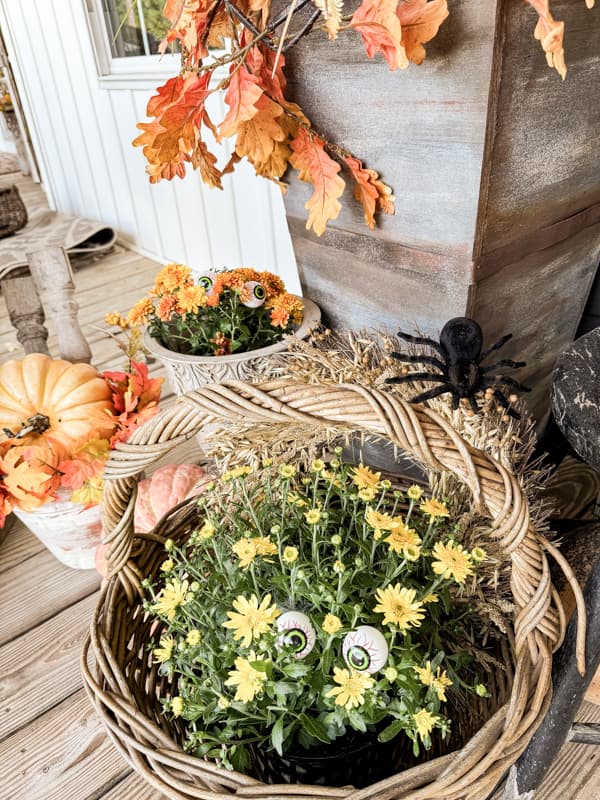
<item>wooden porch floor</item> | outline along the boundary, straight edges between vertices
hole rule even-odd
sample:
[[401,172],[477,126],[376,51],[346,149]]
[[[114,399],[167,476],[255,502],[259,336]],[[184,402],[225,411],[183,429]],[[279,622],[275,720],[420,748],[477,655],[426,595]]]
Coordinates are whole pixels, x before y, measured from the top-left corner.
[[[79,654],[99,592],[100,578],[94,571],[74,571],[60,564],[28,530],[15,520],[0,547],[0,766],[0,800],[167,800],[136,775],[115,749],[85,695],[79,669]],[[95,365],[101,369],[122,367],[122,355],[104,332],[103,315],[110,310],[126,311],[151,283],[158,264],[120,247],[97,262],[74,263],[81,324],[92,348]],[[537,800],[600,800],[600,748],[566,744],[536,796]],[[22,355],[9,324],[4,303],[0,299],[0,362]],[[585,704],[580,711],[579,720],[600,722],[600,707]],[[29,201],[43,202],[40,190],[25,179],[22,193]],[[49,343],[54,352],[55,339],[51,336]]]

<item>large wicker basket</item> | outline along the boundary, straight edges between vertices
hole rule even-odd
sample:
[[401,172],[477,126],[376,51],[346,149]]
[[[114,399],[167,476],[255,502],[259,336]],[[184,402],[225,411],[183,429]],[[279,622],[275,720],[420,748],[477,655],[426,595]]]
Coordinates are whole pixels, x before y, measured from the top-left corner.
[[[111,575],[103,588],[81,660],[87,691],[116,746],[134,769],[168,797],[178,800],[218,800],[226,797],[271,799],[280,798],[366,800],[485,800],[526,747],[550,704],[552,654],[562,641],[565,625],[564,613],[551,579],[545,550],[561,558],[530,523],[527,501],[516,478],[500,464],[468,445],[443,418],[427,407],[411,406],[392,394],[352,385],[316,386],[278,381],[255,386],[237,382],[208,385],[179,399],[176,405],[154,417],[137,431],[128,444],[118,446],[107,465],[104,513],[110,548]],[[511,558],[511,588],[517,609],[514,625],[511,701],[498,710],[462,750],[440,757],[364,789],[264,784],[249,776],[225,770],[210,762],[186,755],[178,745],[178,729],[160,713],[159,694],[170,691],[165,678],[159,675],[147,645],[157,630],[143,610],[141,580],[156,573],[164,556],[163,542],[167,536],[181,541],[197,523],[193,502],[184,503],[162,520],[150,535],[133,535],[133,511],[139,474],[173,447],[199,432],[206,424],[224,420],[283,424],[301,421],[303,425],[345,427],[385,437],[432,469],[453,472],[471,489],[474,506],[492,519],[493,535]]]

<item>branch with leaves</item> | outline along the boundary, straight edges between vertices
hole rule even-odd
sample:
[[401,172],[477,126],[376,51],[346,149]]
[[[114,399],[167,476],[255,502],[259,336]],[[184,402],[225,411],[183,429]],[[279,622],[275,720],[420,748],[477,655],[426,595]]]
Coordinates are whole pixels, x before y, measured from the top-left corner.
[[[421,65],[426,55],[425,44],[433,39],[449,13],[447,0],[364,0],[351,16],[344,16],[344,0],[294,0],[282,11],[273,15],[269,0],[166,0],[163,14],[172,24],[161,46],[162,53],[176,41],[181,49],[182,67],[179,75],[168,80],[148,102],[147,113],[151,121],[137,124],[142,133],[132,143],[143,148],[151,183],[185,176],[187,163],[199,171],[204,183],[222,190],[222,176],[234,171],[236,164],[246,157],[259,175],[274,181],[285,191],[283,177],[289,168],[297,170],[299,179],[312,185],[314,191],[306,204],[308,215],[307,228],[322,236],[328,222],[338,217],[347,176],[353,184],[353,196],[362,206],[366,224],[373,230],[377,212],[394,214],[394,195],[375,170],[366,168],[361,160],[317,131],[301,107],[286,98],[285,51],[317,25],[333,40],[343,31],[358,32],[369,59],[381,54],[391,70],[408,68],[410,62]],[[564,78],[566,73],[563,44],[564,22],[554,20],[550,11],[549,0],[526,0],[540,15],[534,34],[541,44],[549,65]],[[233,153],[225,167],[219,167],[217,157],[205,142],[208,130],[219,143],[227,137],[235,140]],[[220,123],[213,122],[206,107],[209,96],[224,89],[228,112]],[[225,48],[227,42],[228,50],[221,58],[209,57],[209,47]],[[217,69],[228,68],[228,74],[219,83],[211,79]],[[594,0],[585,0],[588,9],[594,5]]]

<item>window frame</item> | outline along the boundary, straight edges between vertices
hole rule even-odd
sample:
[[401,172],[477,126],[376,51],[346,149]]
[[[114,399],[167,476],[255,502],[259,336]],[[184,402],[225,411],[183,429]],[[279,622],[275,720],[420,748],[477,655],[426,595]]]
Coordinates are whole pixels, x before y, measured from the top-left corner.
[[114,57],[110,45],[110,35],[105,23],[101,0],[83,0],[86,19],[93,48],[99,86],[108,89],[144,88],[144,84],[151,86],[178,73],[180,69],[180,55],[172,53]]

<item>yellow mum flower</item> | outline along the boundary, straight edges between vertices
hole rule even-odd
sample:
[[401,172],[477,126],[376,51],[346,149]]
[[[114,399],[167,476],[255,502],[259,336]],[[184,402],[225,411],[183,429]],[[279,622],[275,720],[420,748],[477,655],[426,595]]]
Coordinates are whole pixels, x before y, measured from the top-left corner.
[[322,629],[327,633],[331,635],[335,634],[342,626],[341,620],[335,614],[328,613],[325,617],[322,625]]
[[226,471],[222,476],[222,480],[226,481],[230,481],[251,474],[253,470],[250,466],[239,466]]
[[304,513],[306,520],[309,524],[316,524],[320,521],[321,517],[321,511],[317,509],[312,509]]
[[407,547],[418,548],[421,543],[421,539],[417,534],[415,530],[403,524],[402,517],[393,517],[395,525],[391,530],[390,535],[383,540],[389,545],[389,549],[396,553],[401,553],[405,554]]
[[449,512],[445,504],[433,498],[431,498],[420,505],[420,510],[425,514],[429,515],[431,521],[436,518],[449,517]]
[[199,286],[185,286],[178,291],[177,296],[177,302],[178,310],[184,314],[191,313],[197,313],[200,308],[206,305],[207,297],[205,289]]
[[294,465],[288,464],[284,464],[279,467],[279,474],[283,477],[289,479],[293,477],[296,473],[296,469]]
[[230,706],[230,702],[226,697],[222,696],[220,696],[217,701],[217,706],[220,710],[224,710],[228,708]]
[[171,706],[172,712],[175,717],[178,717],[182,715],[184,708],[184,701],[182,697],[178,696],[172,698],[171,702]]
[[167,560],[163,561],[160,567],[160,570],[167,573],[168,572],[172,571],[174,567],[174,563],[172,559],[165,559]]
[[364,703],[364,695],[366,691],[374,686],[374,680],[369,676],[365,674],[334,667],[334,681],[340,685],[327,692],[325,696],[330,697],[335,697],[335,704],[345,707],[348,710],[358,707]]
[[403,555],[406,560],[413,562],[418,560],[421,554],[421,548],[418,546],[407,545],[403,550]]
[[139,324],[144,325],[148,322],[148,317],[154,313],[154,306],[150,298],[143,298],[134,305],[127,315],[126,322],[128,326],[134,326]]
[[431,662],[427,660],[425,668],[414,667],[414,671],[418,674],[421,681],[425,686],[433,687],[440,701],[446,702],[447,698],[445,692],[446,688],[453,685],[451,680],[449,679],[445,670],[443,672],[439,666],[435,674],[431,668]]
[[214,534],[216,529],[213,523],[206,521],[203,525],[198,531],[198,537],[203,540],[207,540],[211,538]]
[[233,551],[238,558],[242,569],[248,568],[255,558],[257,554],[256,546],[250,538],[244,538],[235,542],[232,548]]
[[365,502],[369,502],[375,498],[376,494],[376,490],[371,487],[359,490],[358,497]]
[[285,546],[282,557],[284,562],[291,564],[295,562],[298,558],[299,552],[297,547],[291,546]]
[[394,518],[388,514],[375,511],[372,507],[368,507],[365,514],[365,520],[370,527],[374,528],[375,532],[375,538],[380,538],[381,531],[391,531],[395,526]]
[[266,468],[270,467],[273,463],[273,459],[271,458],[263,458],[262,463],[262,468]]
[[429,593],[422,599],[422,603],[425,604],[431,603],[435,603],[439,602],[439,598],[437,594],[435,593]]
[[415,501],[419,501],[423,494],[423,490],[419,486],[415,485],[411,485],[407,491],[407,495],[410,500]]
[[376,599],[379,603],[374,609],[375,613],[384,613],[384,624],[396,625],[403,634],[410,626],[419,627],[425,614],[422,608],[422,603],[416,601],[416,590],[403,588],[398,582],[395,586],[390,586],[376,591]]
[[251,661],[256,662],[256,656],[251,652],[250,657],[251,660],[238,657],[234,663],[236,669],[229,671],[229,678],[225,681],[225,685],[237,687],[234,700],[244,702],[251,702],[255,696],[262,692],[263,684],[267,677],[266,672],[256,670],[252,665]]
[[275,620],[281,613],[275,604],[271,606],[271,594],[266,594],[259,607],[257,596],[253,594],[249,600],[240,595],[233,602],[234,611],[227,612],[229,619],[223,623],[223,627],[234,630],[234,640],[242,640],[243,647],[248,647],[254,641],[267,632]]
[[430,734],[439,718],[436,714],[435,716],[425,709],[423,709],[413,715],[417,732],[423,742]]
[[174,618],[178,607],[182,606],[188,600],[188,594],[189,584],[187,580],[181,581],[176,579],[171,582],[166,584],[157,597],[156,601],[150,608],[159,615],[165,615],[170,621]]
[[192,271],[188,266],[181,264],[173,263],[167,265],[160,270],[155,279],[155,283],[151,293],[158,294],[169,293],[183,286],[189,285],[193,283]]
[[251,541],[255,548],[256,554],[262,556],[275,555],[278,551],[277,547],[270,539],[270,537],[253,537]]
[[166,635],[160,638],[159,647],[154,649],[155,663],[164,663],[169,660],[172,656],[175,645],[175,641],[172,635]]
[[460,584],[464,583],[467,576],[473,574],[471,556],[461,545],[451,542],[446,545],[441,542],[437,542],[434,546],[432,553],[435,560],[432,563],[432,568],[435,574],[442,576],[447,579],[451,578]]
[[487,553],[482,547],[476,547],[471,550],[471,557],[474,563],[478,563],[484,561],[487,557]]
[[325,467],[325,462],[320,459],[316,459],[312,461],[311,467],[311,471],[318,473],[320,473]]
[[201,640],[202,636],[200,631],[196,629],[192,629],[194,630],[189,631],[186,637],[187,644],[191,646],[195,646],[199,644]]
[[338,559],[334,562],[333,566],[333,570],[334,572],[339,574],[344,572],[345,570],[345,563]]
[[380,472],[374,472],[361,464],[352,470],[352,479],[354,484],[360,489],[377,488],[381,476]]

